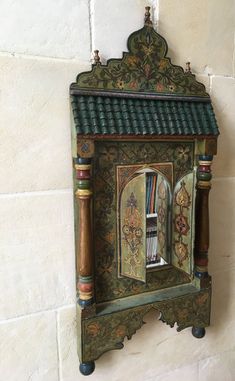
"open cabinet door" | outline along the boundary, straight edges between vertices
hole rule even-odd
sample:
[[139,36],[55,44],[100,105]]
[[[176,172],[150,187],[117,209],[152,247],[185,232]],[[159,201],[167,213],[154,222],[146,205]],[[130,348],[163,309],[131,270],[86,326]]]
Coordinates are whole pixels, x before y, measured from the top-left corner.
[[194,233],[194,208],[195,186],[195,179],[194,174],[195,173],[191,172],[179,180],[176,185],[174,190],[173,199],[173,224],[172,235],[173,233],[172,242],[172,265],[182,270],[191,275],[193,266],[193,255]]
[[168,252],[167,254],[168,244],[168,221],[169,199],[169,187],[168,183],[165,178],[165,177],[158,173],[157,180],[156,194],[157,196],[157,241],[158,239],[157,248],[157,253],[158,257],[162,257],[167,263],[170,258],[167,258]]
[[139,174],[128,182],[121,193],[119,207],[120,208],[119,213],[120,218],[119,223],[120,249],[120,275],[144,282],[146,281],[146,178],[145,174]]

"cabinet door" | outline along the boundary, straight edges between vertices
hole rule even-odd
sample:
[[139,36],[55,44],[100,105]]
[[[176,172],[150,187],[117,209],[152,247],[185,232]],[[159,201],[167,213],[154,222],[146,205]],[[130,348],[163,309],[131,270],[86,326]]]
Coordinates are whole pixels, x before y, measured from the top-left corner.
[[179,180],[175,187],[173,197],[173,221],[172,254],[172,265],[184,271],[189,274],[192,274],[193,260],[194,229],[194,208],[195,186],[195,177],[193,171]]
[[145,282],[146,280],[146,239],[145,235],[146,229],[146,178],[145,174],[139,174],[128,182],[121,193],[120,200],[120,218],[119,222],[120,242],[120,275]]
[[157,185],[156,189],[157,203],[157,238],[158,242],[157,253],[158,257],[162,257],[167,263],[168,259],[167,257],[168,247],[168,228],[169,196],[169,186],[164,176],[159,173],[157,177]]

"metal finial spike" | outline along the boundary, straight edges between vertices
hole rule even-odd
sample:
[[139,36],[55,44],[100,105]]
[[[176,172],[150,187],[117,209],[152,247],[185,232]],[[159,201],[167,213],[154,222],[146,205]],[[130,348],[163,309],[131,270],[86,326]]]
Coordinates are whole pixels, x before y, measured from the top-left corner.
[[99,65],[101,62],[100,61],[99,50],[94,50],[94,59],[95,65]]
[[191,69],[190,62],[186,62],[186,67],[185,72],[187,73],[191,73]]
[[150,19],[151,14],[150,13],[150,9],[152,9],[148,6],[146,6],[145,9],[146,10],[145,13],[145,24],[152,24],[152,21]]

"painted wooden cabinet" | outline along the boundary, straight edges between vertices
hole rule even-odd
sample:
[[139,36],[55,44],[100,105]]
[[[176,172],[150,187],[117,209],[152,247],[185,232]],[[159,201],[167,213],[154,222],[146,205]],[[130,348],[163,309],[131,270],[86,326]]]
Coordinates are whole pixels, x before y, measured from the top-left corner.
[[147,6],[144,27],[131,35],[128,40],[128,50],[121,59],[111,59],[104,65],[100,64],[99,52],[95,51],[95,62],[90,72],[80,73],[70,88],[72,115],[75,202],[75,229],[76,237],[78,352],[81,364],[80,369],[85,376],[93,372],[95,360],[108,350],[122,348],[124,337],[130,338],[143,324],[144,315],[153,308],[161,312],[161,320],[173,327],[176,322],[178,331],[191,326],[194,337],[202,338],[210,321],[211,279],[207,272],[209,239],[208,197],[210,188],[212,158],[216,152],[218,129],[210,98],[202,84],[197,82],[188,65],[185,71],[180,67],[173,65],[167,55],[167,43],[153,28]]

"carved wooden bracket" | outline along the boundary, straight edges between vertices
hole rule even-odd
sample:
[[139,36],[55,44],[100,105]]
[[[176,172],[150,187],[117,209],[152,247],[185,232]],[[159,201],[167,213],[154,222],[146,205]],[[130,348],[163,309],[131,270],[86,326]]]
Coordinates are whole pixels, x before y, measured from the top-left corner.
[[151,309],[155,309],[161,313],[161,320],[172,327],[177,324],[177,332],[185,328],[193,326],[198,327],[207,327],[210,322],[210,311],[211,289],[209,288],[190,295],[158,302],[106,315],[99,316],[80,321],[82,334],[82,346],[83,350],[81,355],[82,362],[88,362],[99,358],[104,353],[110,350],[123,348],[123,342],[125,337],[131,339],[133,335],[139,329],[143,326],[144,322],[143,318]]

